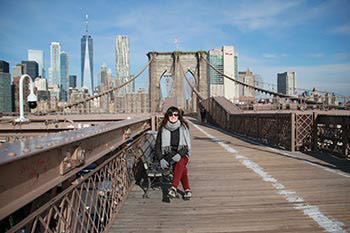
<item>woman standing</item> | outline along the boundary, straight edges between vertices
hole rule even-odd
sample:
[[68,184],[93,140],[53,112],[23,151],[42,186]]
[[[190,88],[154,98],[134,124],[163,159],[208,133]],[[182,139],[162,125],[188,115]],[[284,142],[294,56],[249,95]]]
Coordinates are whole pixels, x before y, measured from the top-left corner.
[[156,141],[156,155],[160,162],[162,169],[170,167],[168,166],[173,166],[174,175],[173,176],[172,186],[169,190],[168,195],[171,198],[175,198],[178,187],[180,180],[185,192],[184,199],[190,199],[192,195],[188,180],[187,167],[186,167],[190,157],[191,144],[190,140],[189,127],[187,122],[183,119],[182,112],[178,108],[174,107],[170,107],[166,112],[159,128]]

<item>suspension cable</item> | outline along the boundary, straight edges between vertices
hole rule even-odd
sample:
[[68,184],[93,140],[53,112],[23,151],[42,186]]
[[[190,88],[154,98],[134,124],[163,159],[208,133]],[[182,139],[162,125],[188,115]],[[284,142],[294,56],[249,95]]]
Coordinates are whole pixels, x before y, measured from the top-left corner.
[[296,99],[300,99],[297,97],[295,97],[272,91],[267,90],[257,87],[244,83],[229,76],[220,71],[211,64],[210,64],[208,60],[202,56],[200,57],[212,68],[218,73],[227,78],[245,87],[251,88],[257,91],[259,91],[268,94],[285,98]]
[[91,96],[79,101],[60,107],[57,109],[49,111],[51,113],[58,111],[56,110],[60,110],[62,111],[67,108],[70,108],[77,105],[85,103],[94,99],[97,98],[101,97],[110,93],[125,86],[133,81],[137,78],[143,73],[153,60],[153,57],[151,57],[151,58],[147,64],[131,79],[124,83],[115,87],[113,87],[97,95]]

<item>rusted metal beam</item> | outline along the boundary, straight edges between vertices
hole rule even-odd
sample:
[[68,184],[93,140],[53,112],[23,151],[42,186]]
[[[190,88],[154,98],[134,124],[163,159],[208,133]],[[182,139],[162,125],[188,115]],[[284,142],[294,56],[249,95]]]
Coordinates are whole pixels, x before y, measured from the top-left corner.
[[28,138],[24,140],[18,140],[12,143],[5,143],[0,146],[0,177],[3,177],[0,181],[0,219],[2,219],[23,206],[64,181],[73,176],[87,165],[92,163],[124,143],[127,131],[132,137],[152,127],[151,126],[151,116],[146,117],[141,117],[114,123],[108,123],[96,126],[34,138]]
[[9,142],[19,138],[27,137],[44,135],[61,132],[62,131],[69,131],[73,130],[107,123],[108,122],[115,122],[136,117],[145,116],[151,116],[151,114],[93,114],[89,115],[71,115],[63,116],[65,115],[37,116],[33,116],[27,117],[30,119],[30,123],[24,123],[22,124],[14,122],[14,118],[0,118],[0,140]]
[[28,137],[39,136],[56,133],[64,131],[70,131],[75,129],[73,128],[69,129],[65,128],[51,128],[47,129],[1,129],[0,132],[0,138],[15,138]]
[[[143,114],[139,114],[141,113],[135,114],[130,113],[126,114],[86,114],[82,115],[76,114],[65,114],[59,115],[61,114],[49,115],[40,116],[34,115],[29,115],[28,118],[30,119],[31,123],[38,122],[43,122],[47,121],[52,122],[52,121],[63,122],[89,122],[94,121],[98,122],[103,121],[103,122],[112,121],[118,121],[143,115],[143,116],[147,116],[150,115],[145,113]],[[0,118],[0,124],[5,123],[12,123],[16,117],[2,117],[4,118]]]

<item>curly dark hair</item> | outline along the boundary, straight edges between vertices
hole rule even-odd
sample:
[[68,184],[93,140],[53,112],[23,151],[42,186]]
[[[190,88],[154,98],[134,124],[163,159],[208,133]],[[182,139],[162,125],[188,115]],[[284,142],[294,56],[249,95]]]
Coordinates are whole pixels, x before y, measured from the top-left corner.
[[163,129],[167,123],[170,115],[171,115],[175,112],[177,112],[179,113],[179,117],[178,120],[180,120],[181,124],[182,125],[186,126],[189,130],[189,125],[185,119],[183,117],[183,113],[184,113],[182,109],[178,109],[177,107],[173,106],[171,107],[169,107],[164,115],[164,117],[159,127],[159,129]]

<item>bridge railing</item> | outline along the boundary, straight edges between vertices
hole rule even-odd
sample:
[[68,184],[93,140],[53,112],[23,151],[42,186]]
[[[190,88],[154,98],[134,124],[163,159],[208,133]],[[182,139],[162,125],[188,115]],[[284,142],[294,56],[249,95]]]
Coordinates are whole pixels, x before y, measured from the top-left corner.
[[229,122],[229,130],[238,134],[250,137],[258,141],[280,147],[289,150],[293,150],[292,146],[293,146],[291,131],[292,118],[291,114],[241,114],[239,115],[230,115]]
[[[62,232],[105,232],[118,212],[128,193],[133,177],[133,169],[138,156],[137,149],[143,138],[143,132],[151,128],[155,129],[157,123],[156,116],[149,116],[91,127],[35,138],[17,141],[1,145],[0,176],[8,178],[0,180],[0,208],[1,232]],[[88,169],[88,165],[94,165],[98,168]]]
[[210,123],[230,132],[250,138],[260,142],[268,144],[291,151],[300,150],[308,151],[317,150],[330,152],[346,158],[350,158],[350,114],[340,115],[333,115],[332,112],[320,115],[315,112],[293,112],[285,113],[281,112],[269,113],[240,113],[227,103],[214,97],[202,101],[201,104],[208,112],[206,118]]
[[34,212],[9,231],[12,232],[20,232],[25,229],[25,232],[45,232],[46,228],[51,230],[46,232],[104,232],[108,227],[114,217],[117,213],[128,192],[132,178],[132,173],[128,165],[128,154],[122,151],[108,160],[107,160],[91,173],[82,179],[77,180],[77,182],[43,206]]
[[315,120],[314,127],[314,148],[321,151],[325,151],[345,158],[350,158],[350,115],[332,115],[318,114]]
[[293,138],[291,134],[292,130],[292,115],[288,113],[274,114],[258,114],[254,113],[250,114],[234,113],[228,112],[225,107],[218,103],[215,98],[207,99],[207,103],[203,102],[208,110],[207,120],[211,123],[230,132],[240,135],[245,136],[258,141],[276,146],[289,150],[295,150],[291,146],[296,144],[292,142]]

